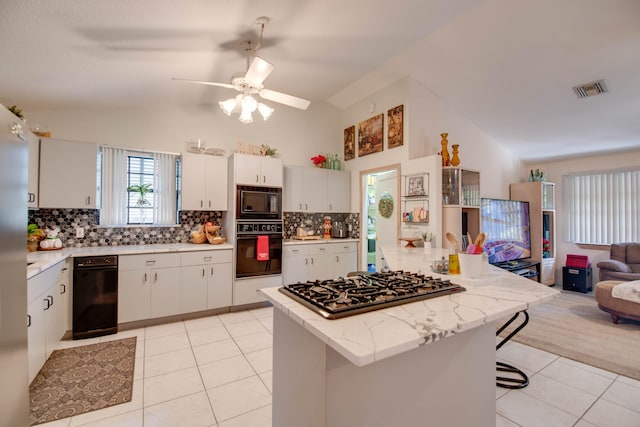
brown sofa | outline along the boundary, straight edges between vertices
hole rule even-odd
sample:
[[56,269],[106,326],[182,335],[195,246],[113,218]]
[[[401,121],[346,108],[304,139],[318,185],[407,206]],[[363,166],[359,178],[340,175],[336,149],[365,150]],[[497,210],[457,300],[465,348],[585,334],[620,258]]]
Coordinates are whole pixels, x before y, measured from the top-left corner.
[[609,313],[610,313],[613,323],[617,324],[620,318],[630,319],[640,321],[640,304],[626,300],[612,297],[612,291],[613,287],[624,282],[625,281],[604,281],[596,284],[595,291],[595,298],[600,309]]
[[617,281],[625,281],[640,280],[640,243],[622,243],[618,244],[612,244],[610,248],[610,259],[601,261],[596,265],[599,269],[599,280],[602,281],[612,280]]

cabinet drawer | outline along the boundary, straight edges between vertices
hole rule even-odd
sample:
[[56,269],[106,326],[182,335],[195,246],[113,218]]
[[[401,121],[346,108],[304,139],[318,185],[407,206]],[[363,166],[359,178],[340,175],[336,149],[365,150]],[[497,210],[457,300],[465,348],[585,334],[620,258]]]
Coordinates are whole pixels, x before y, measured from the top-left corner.
[[332,246],[333,245],[329,244],[323,243],[325,244],[313,244],[309,245],[309,255],[317,255],[324,254],[333,253]]
[[285,257],[296,256],[303,256],[308,254],[308,245],[286,245],[288,246],[283,246],[283,256]]
[[187,266],[208,264],[231,263],[232,261],[232,250],[211,250],[209,251],[196,251],[181,254],[181,266]]
[[28,304],[41,295],[57,282],[61,272],[62,263],[59,263],[41,272],[30,279],[29,279],[27,284],[28,288],[27,292],[28,298]]
[[119,256],[119,271],[136,270],[140,270],[148,268],[157,268],[176,267],[180,266],[180,255],[173,253],[149,253],[151,254],[129,255],[123,255]]
[[344,253],[357,252],[357,243],[355,242],[349,242],[345,243],[335,243],[331,244],[333,253]]

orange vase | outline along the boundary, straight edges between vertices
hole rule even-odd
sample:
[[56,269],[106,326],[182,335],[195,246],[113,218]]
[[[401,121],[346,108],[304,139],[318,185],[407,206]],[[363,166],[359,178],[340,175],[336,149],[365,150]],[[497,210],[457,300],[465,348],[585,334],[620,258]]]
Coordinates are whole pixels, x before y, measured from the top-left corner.
[[450,162],[451,164],[451,166],[457,166],[460,164],[460,160],[458,154],[458,152],[459,144],[452,144],[452,157]]
[[451,164],[447,147],[448,141],[447,139],[448,133],[442,133],[441,135],[442,139],[441,141],[442,149],[441,153],[442,157],[442,166],[450,166]]

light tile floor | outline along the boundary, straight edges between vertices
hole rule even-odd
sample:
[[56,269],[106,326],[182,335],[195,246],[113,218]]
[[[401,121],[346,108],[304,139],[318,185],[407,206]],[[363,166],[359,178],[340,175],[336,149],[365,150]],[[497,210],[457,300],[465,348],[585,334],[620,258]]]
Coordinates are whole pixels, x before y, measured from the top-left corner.
[[[271,426],[272,308],[262,308],[129,331],[94,339],[61,342],[60,348],[134,336],[138,337],[132,402],[41,425],[47,427],[98,426],[121,427],[155,426],[206,427],[258,427]],[[520,368],[530,376],[530,385],[524,389],[511,391],[496,387],[496,426],[505,427],[521,426],[640,427],[640,382],[511,341],[498,351],[497,358]]]

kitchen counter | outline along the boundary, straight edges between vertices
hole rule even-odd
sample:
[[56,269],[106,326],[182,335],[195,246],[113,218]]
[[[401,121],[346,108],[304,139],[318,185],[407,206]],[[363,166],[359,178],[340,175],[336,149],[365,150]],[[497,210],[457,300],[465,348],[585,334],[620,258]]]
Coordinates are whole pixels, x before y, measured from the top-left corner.
[[217,245],[205,244],[178,243],[174,244],[133,245],[111,246],[86,247],[78,248],[64,248],[60,250],[31,252],[27,253],[27,262],[32,264],[27,266],[27,279],[31,278],[40,272],[70,257],[112,255],[124,255],[150,253],[158,253],[181,252],[215,250],[233,249],[233,245],[226,243]]
[[326,239],[320,238],[322,239],[297,240],[299,239],[283,239],[283,245],[294,245],[317,244],[327,243],[331,244],[352,242],[359,242],[359,239],[349,238],[342,238],[344,239],[338,238]]
[[[378,310],[336,320],[327,320],[273,288],[260,290],[274,305],[273,425],[284,426],[305,425],[321,426],[364,425],[371,426],[396,425],[425,425],[425,417],[432,421],[428,425],[464,425],[487,426],[495,424],[495,321],[559,296],[559,291],[491,266],[486,276],[474,279],[453,275],[444,277],[467,288],[464,292]],[[380,248],[390,269],[432,274],[429,269],[431,261],[442,256],[437,250],[425,255],[423,248],[407,248],[399,245]],[[310,384],[314,384],[311,396],[299,397],[301,387],[308,390]],[[462,412],[453,402],[461,402],[466,406]]]

